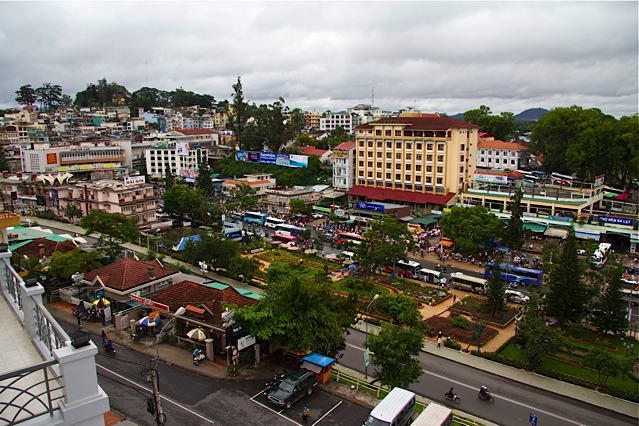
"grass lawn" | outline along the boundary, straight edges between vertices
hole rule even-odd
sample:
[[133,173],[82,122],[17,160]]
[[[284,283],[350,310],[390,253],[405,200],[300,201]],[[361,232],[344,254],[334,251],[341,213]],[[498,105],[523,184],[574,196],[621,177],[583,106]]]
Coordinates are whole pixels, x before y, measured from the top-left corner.
[[376,284],[368,280],[356,279],[352,277],[347,277],[339,281],[334,282],[333,286],[336,290],[348,293],[355,292],[364,297],[371,298],[378,292],[381,296],[390,294],[390,290],[384,287],[376,285]]

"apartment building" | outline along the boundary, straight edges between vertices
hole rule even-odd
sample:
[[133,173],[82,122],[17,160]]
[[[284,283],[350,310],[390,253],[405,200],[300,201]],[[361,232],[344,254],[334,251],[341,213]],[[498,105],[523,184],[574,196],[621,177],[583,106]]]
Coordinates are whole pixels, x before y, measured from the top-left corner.
[[393,203],[410,205],[413,214],[420,215],[455,204],[458,194],[462,192],[474,174],[477,149],[478,126],[448,117],[441,117],[435,114],[422,115],[419,111],[411,111],[394,118],[386,118],[359,126],[355,129],[356,137],[355,159],[356,163],[355,185],[346,194],[359,201],[385,201]]
[[513,170],[524,169],[528,167],[530,160],[530,151],[527,145],[521,141],[508,142],[492,139],[479,140],[477,144],[477,159],[476,163],[477,167],[493,168],[497,168]]
[[271,177],[271,174],[247,174],[242,178],[225,180],[222,184],[222,190],[228,197],[236,187],[242,185],[248,185],[256,191],[255,197],[259,200],[263,198],[266,194],[267,189],[270,189],[276,187],[276,179]]
[[319,129],[323,131],[330,131],[334,130],[338,127],[342,126],[349,135],[354,132],[355,127],[360,124],[360,117],[356,114],[350,114],[346,112],[341,112],[337,113],[331,114],[324,117],[320,118]]
[[355,153],[356,142],[343,142],[334,148],[331,156],[331,160],[333,164],[333,187],[339,191],[347,191],[355,185],[355,166],[356,162]]
[[265,198],[262,200],[262,204],[266,207],[268,211],[277,214],[287,214],[290,209],[290,202],[294,199],[299,199],[303,201],[307,204],[317,204],[320,200],[320,194],[312,189],[288,188],[275,188],[271,189],[267,189]]
[[320,112],[316,111],[305,111],[304,114],[305,127],[309,128],[318,129],[320,128],[320,120],[322,115]]
[[172,174],[188,179],[195,179],[201,161],[208,161],[211,147],[219,144],[219,133],[208,129],[180,129],[161,134],[159,133],[145,137],[144,142],[152,142],[152,147],[146,150],[144,154],[148,174],[155,178],[161,178],[166,175],[166,171],[170,169]]

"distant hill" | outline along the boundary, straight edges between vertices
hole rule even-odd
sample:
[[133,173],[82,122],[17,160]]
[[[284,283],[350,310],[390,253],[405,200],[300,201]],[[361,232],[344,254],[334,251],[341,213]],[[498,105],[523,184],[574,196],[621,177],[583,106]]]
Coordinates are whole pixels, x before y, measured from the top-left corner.
[[[515,119],[519,122],[529,122],[538,120],[549,112],[547,109],[541,108],[532,108],[524,111],[520,113],[515,115]],[[448,117],[464,121],[464,113],[459,113],[454,115],[450,115]]]

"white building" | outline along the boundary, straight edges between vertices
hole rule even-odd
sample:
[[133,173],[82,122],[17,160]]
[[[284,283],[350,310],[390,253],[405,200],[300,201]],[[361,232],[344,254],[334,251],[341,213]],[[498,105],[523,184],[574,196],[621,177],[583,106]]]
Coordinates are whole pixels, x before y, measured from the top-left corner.
[[336,190],[343,191],[347,191],[355,185],[355,152],[356,142],[343,142],[334,148],[331,158],[333,165],[333,186]]
[[340,126],[344,128],[347,133],[349,134],[354,132],[354,128],[360,124],[360,119],[358,115],[354,114],[349,114],[345,112],[338,113],[332,114],[328,116],[320,118],[320,130],[327,131],[331,131],[335,129]]
[[477,141],[477,152],[476,167],[493,168],[515,170],[527,168],[530,160],[530,151],[527,145],[521,142],[506,142],[499,140],[490,139]]
[[144,155],[148,174],[155,178],[160,178],[166,175],[166,171],[170,168],[172,174],[189,180],[197,177],[200,160],[208,162],[210,149],[219,144],[219,133],[208,129],[181,129],[162,134],[158,134],[145,138],[145,142],[152,142],[152,147],[146,150]]

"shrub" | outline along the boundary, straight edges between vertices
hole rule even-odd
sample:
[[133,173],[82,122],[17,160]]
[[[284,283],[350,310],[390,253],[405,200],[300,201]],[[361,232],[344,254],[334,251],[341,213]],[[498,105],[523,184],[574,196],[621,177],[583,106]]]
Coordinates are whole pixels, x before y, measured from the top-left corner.
[[444,339],[444,346],[447,347],[458,350],[461,350],[462,346],[460,343],[455,342],[451,340],[446,339],[445,341]]
[[468,319],[462,316],[458,316],[451,321],[451,325],[454,327],[463,329],[467,329],[470,323]]

